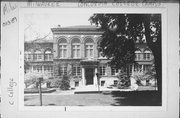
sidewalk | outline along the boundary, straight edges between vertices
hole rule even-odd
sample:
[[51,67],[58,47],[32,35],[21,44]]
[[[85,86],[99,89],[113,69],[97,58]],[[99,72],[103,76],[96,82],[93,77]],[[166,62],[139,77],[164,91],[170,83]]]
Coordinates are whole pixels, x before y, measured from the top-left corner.
[[[130,89],[119,89],[115,88],[111,87],[113,88],[102,87],[102,85],[98,90],[98,86],[91,85],[87,85],[89,86],[77,87],[76,86],[75,90],[67,90],[61,91],[63,90],[56,89],[56,91],[51,93],[42,93],[42,95],[72,95],[78,93],[98,93],[99,91],[104,92],[119,91],[134,91]],[[138,91],[142,91],[151,90],[149,91],[155,90],[155,87],[143,86],[139,86],[138,89]],[[23,94],[26,96],[39,95],[39,93],[34,93],[32,94]]]

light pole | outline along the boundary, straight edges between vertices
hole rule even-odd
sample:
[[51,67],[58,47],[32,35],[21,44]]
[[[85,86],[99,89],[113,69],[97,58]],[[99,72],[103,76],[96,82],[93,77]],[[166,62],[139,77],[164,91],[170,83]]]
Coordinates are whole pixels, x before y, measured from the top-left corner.
[[100,86],[99,85],[100,83],[99,78],[100,80],[99,75],[99,73],[96,73],[98,86],[98,91],[100,94]]
[[42,95],[41,82],[43,81],[43,77],[40,77],[39,80],[39,89],[40,101],[40,106],[42,106]]

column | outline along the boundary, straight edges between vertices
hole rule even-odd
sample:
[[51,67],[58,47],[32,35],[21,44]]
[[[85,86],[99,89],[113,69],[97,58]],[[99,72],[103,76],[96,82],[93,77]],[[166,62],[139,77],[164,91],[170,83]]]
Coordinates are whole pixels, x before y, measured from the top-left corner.
[[142,63],[142,69],[141,67],[142,71],[143,72],[144,72],[143,68],[144,70],[144,65]]
[[93,85],[97,86],[98,82],[97,84],[97,78],[96,74],[97,72],[97,68],[95,68],[93,81],[94,81]]
[[132,64],[132,76],[134,73],[134,64]]
[[53,48],[53,58],[59,57],[58,56],[58,42],[57,38],[54,37]]
[[85,70],[82,66],[82,86],[85,86]]
[[72,58],[72,49],[70,41],[68,44],[67,42],[67,56],[68,58]]
[[42,73],[44,74],[45,73],[44,70],[44,65],[42,65]]
[[98,58],[98,53],[97,46],[97,42],[95,40],[94,47],[94,58]]
[[84,43],[81,43],[81,58],[84,58],[85,56],[85,50]]

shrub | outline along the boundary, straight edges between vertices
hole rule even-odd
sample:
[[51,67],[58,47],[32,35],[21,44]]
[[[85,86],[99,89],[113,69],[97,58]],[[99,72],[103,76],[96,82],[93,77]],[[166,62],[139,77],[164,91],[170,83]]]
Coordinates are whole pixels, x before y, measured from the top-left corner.
[[126,88],[130,86],[130,80],[126,72],[122,72],[117,75],[117,76],[119,80],[118,84],[117,85],[118,88]]
[[[153,71],[153,68],[150,68],[149,70],[145,72],[141,71],[135,71],[132,76],[133,76],[133,77],[136,81],[138,85],[142,85],[142,81],[146,81],[147,82],[151,80],[154,80],[156,75],[155,71]],[[146,84],[147,86],[147,83]]]
[[50,86],[54,88],[60,88],[61,84],[61,78],[52,78],[54,79],[49,79],[50,84],[51,82]]
[[47,73],[43,73],[33,72],[27,72],[29,73],[25,73],[24,78],[24,82],[26,86],[26,88],[31,85],[33,85],[37,87],[38,87],[39,78],[42,77],[43,79],[42,83],[45,83],[48,79],[49,77]]
[[70,86],[70,80],[68,76],[64,75],[63,75],[60,86],[60,89],[65,90],[69,90]]

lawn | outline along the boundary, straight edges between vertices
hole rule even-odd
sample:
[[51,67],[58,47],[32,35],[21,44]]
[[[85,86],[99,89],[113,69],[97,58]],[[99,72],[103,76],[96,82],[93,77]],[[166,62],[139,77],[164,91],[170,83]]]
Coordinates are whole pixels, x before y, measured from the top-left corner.
[[[64,95],[43,95],[42,99],[43,103],[43,106],[85,106],[159,106],[161,105],[161,101],[159,96],[156,91],[133,91],[131,92],[114,92],[107,94],[100,93],[88,94],[82,94]],[[29,96],[25,96],[24,100],[25,102],[25,106],[39,106],[39,96],[37,95],[27,95]]]

